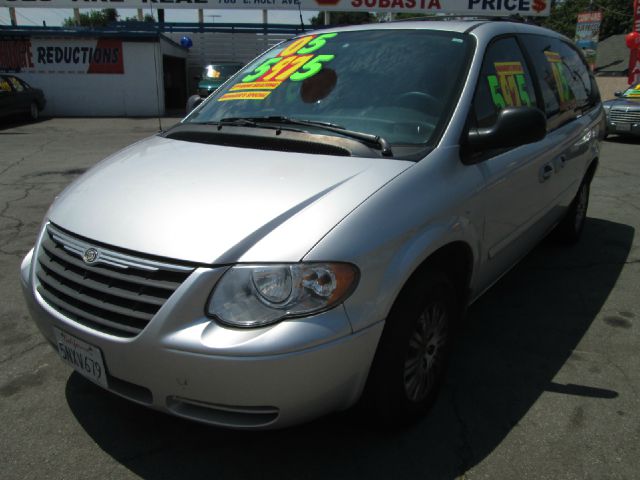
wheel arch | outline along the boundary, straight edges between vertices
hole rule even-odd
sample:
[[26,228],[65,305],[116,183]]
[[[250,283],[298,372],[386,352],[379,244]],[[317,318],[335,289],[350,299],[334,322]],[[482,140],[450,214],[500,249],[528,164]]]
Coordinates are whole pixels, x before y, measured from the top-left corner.
[[397,302],[401,300],[403,293],[407,291],[415,282],[419,282],[421,277],[431,270],[436,270],[446,274],[452,274],[452,281],[461,301],[464,310],[468,301],[470,284],[474,267],[474,257],[473,250],[469,244],[462,240],[455,240],[440,247],[428,255],[413,271],[408,277],[400,289],[394,300],[392,310]]
[[453,280],[457,289],[461,292],[468,290],[473,270],[474,260],[473,252],[471,247],[467,242],[460,240],[456,240],[442,246],[430,254],[414,271],[405,284],[413,280],[427,270],[433,268],[443,271],[445,273],[452,272],[454,276]]
[[599,163],[599,158],[595,157],[589,164],[586,171],[584,177],[586,181],[590,184],[591,184],[597,170]]

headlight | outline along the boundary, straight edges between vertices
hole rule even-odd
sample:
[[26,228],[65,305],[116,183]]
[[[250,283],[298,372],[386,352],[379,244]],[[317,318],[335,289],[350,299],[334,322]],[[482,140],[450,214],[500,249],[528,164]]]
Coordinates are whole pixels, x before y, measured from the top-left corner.
[[354,290],[358,277],[358,271],[355,266],[344,263],[301,263],[296,264],[258,265],[237,266],[228,270],[216,285],[207,306],[207,313],[215,317],[222,323],[236,327],[257,327],[273,323],[285,318],[311,315],[331,308],[343,301]]

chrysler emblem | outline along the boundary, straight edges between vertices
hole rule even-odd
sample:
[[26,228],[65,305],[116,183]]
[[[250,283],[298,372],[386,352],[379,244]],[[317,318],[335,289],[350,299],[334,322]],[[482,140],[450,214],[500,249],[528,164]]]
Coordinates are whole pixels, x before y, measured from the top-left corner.
[[91,264],[95,262],[99,256],[99,252],[94,248],[88,248],[84,253],[82,257],[84,262],[87,264]]

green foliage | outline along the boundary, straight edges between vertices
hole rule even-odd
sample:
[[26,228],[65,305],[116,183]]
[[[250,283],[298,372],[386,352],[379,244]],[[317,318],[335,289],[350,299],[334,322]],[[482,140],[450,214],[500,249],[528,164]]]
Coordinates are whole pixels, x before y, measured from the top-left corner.
[[97,27],[106,26],[111,23],[118,21],[118,14],[116,9],[109,8],[97,11],[95,10],[88,13],[80,13],[78,22],[77,23],[75,17],[68,17],[63,22],[63,26],[68,27],[76,26],[91,27]]
[[[633,16],[632,10],[633,2],[630,0],[598,0],[591,3],[593,11],[603,11],[603,20],[600,31],[600,40],[616,34],[626,33],[631,32]],[[551,15],[545,19],[541,21],[541,25],[563,34],[570,38],[574,39],[578,13],[589,11],[590,0],[566,0],[561,2],[555,1],[552,5]]]
[[[331,12],[330,17],[330,21],[331,25],[355,25],[359,24],[372,23],[377,21],[375,15],[365,12]],[[324,12],[320,12],[311,19],[311,25],[315,27],[320,27],[324,25]]]

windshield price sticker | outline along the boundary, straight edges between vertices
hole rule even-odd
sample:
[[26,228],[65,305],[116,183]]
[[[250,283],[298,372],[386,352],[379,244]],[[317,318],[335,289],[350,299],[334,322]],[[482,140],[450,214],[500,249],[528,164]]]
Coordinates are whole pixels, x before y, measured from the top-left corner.
[[566,78],[564,69],[562,66],[562,59],[560,53],[549,51],[545,51],[545,56],[551,67],[557,91],[561,105],[565,105],[574,99],[573,93]]
[[79,373],[91,380],[106,388],[108,387],[106,371],[100,349],[83,341],[56,328],[54,328],[57,343],[58,351],[62,359]]
[[494,65],[497,75],[489,75],[487,78],[489,85],[492,98],[496,107],[501,108],[521,106],[531,106],[531,100],[528,93],[525,79],[524,70],[520,62],[515,61],[513,62],[496,62]]
[[[263,100],[275,89],[288,79],[295,82],[303,81],[319,73],[322,69],[324,64],[334,59],[336,55],[318,54],[314,53],[324,46],[327,40],[337,36],[337,33],[326,33],[328,34],[306,36],[297,39],[275,57],[268,59],[261,64],[250,74],[242,78],[241,82],[232,86],[229,91],[220,97],[217,101],[240,100]],[[243,92],[242,96],[237,90],[258,90],[251,92]]]

